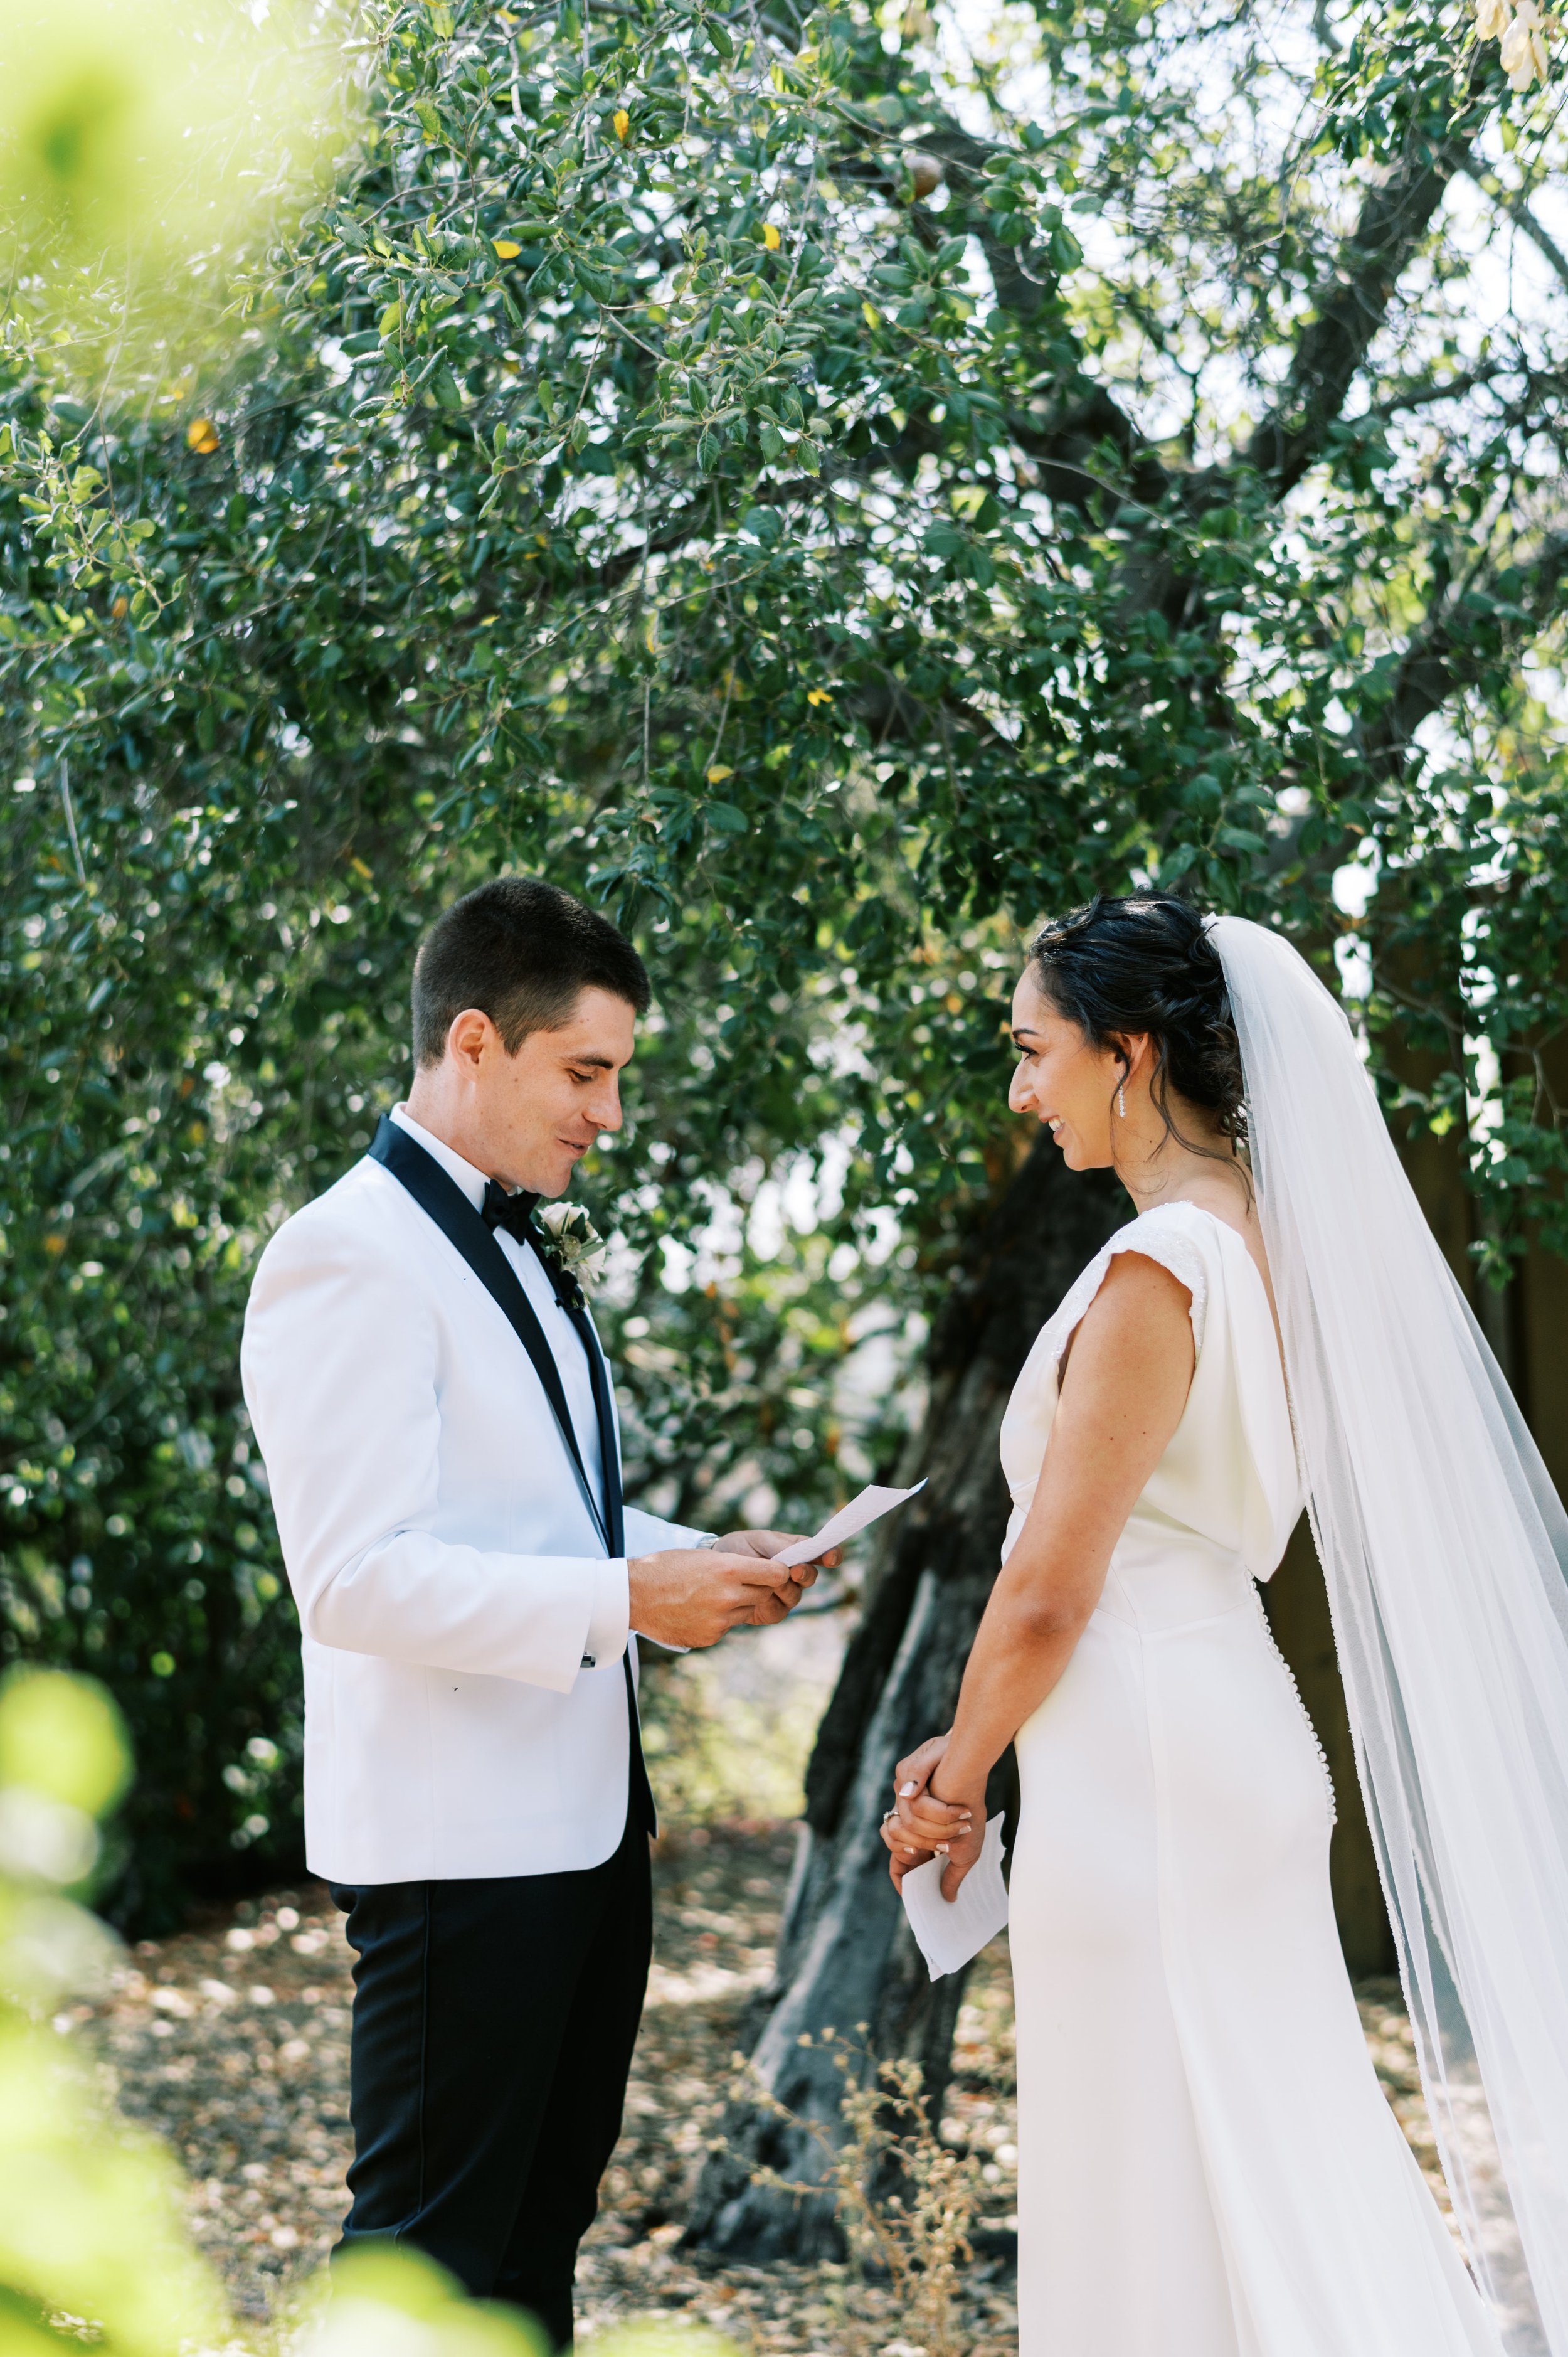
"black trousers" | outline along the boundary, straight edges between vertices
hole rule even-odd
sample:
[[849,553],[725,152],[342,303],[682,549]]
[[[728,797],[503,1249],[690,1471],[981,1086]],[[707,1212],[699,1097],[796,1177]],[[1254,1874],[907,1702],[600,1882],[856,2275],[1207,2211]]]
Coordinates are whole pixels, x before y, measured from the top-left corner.
[[634,1804],[619,1849],[602,1866],[576,1873],[332,1888],[357,1955],[351,2049],[352,2202],[339,2250],[384,2237],[415,2245],[452,2271],[473,2295],[512,2302],[537,2317],[559,2349],[573,2340],[573,2284],[577,2244],[596,2213],[598,2184],[617,2138],[651,1953],[649,1840]]

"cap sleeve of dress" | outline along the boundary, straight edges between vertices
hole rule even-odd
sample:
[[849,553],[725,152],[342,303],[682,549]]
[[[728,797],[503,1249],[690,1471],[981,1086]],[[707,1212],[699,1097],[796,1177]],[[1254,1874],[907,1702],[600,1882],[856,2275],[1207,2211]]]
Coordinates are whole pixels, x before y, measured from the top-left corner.
[[1045,1329],[1051,1361],[1058,1373],[1074,1332],[1094,1301],[1117,1254],[1129,1252],[1152,1259],[1166,1269],[1189,1293],[1195,1354],[1202,1351],[1209,1294],[1209,1274],[1201,1228],[1197,1234],[1179,1218],[1179,1206],[1155,1207],[1115,1233],[1074,1281]]

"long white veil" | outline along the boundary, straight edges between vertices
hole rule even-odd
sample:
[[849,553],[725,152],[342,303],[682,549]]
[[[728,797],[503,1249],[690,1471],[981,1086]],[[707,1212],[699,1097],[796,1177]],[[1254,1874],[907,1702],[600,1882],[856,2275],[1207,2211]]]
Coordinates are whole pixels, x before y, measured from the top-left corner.
[[1264,928],[1229,916],[1212,921],[1241,1049],[1259,1207],[1280,1313],[1293,1411],[1367,1803],[1443,2165],[1472,2265],[1517,2357],[1568,2357],[1568,1524],[1514,1403],[1405,1178],[1342,1010],[1288,942]]

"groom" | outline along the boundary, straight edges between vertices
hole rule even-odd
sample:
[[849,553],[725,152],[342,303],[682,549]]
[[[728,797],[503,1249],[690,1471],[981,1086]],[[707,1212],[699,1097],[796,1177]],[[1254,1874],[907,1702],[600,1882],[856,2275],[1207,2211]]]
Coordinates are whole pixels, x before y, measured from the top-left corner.
[[350,2103],[355,2148],[344,2244],[403,2240],[440,2260],[473,2292],[532,2310],[559,2347],[571,2341],[574,2263],[618,2126],[650,1954],[650,1838],[655,1817],[636,1728],[636,1631],[672,1649],[710,1645],[732,1627],[782,1620],[815,1573],[774,1566],[785,1535],[748,1530],[715,1542],[623,1504],[614,1392],[580,1289],[531,1218],[538,1197],[559,1198],[598,1135],[620,1127],[618,1085],[650,987],[639,954],[608,921],[547,883],[509,878],[487,884],[449,909],[422,943],[413,978],[414,1082],[360,1162],[277,1231],[261,1259],[245,1322],[242,1374],[303,1631],[307,1862],[331,1884],[357,1954]]

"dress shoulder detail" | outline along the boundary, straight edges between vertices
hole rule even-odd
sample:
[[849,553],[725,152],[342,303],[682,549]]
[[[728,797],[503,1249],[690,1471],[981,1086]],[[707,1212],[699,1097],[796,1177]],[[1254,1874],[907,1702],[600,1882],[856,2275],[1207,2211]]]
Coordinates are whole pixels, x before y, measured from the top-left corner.
[[1189,1291],[1195,1353],[1202,1350],[1209,1290],[1209,1266],[1207,1253],[1213,1250],[1202,1214],[1193,1222],[1184,1216],[1184,1206],[1175,1203],[1155,1207],[1115,1232],[1074,1281],[1042,1332],[1052,1337],[1049,1348],[1052,1360],[1058,1364],[1077,1327],[1092,1305],[1117,1254],[1134,1253],[1158,1262]]

